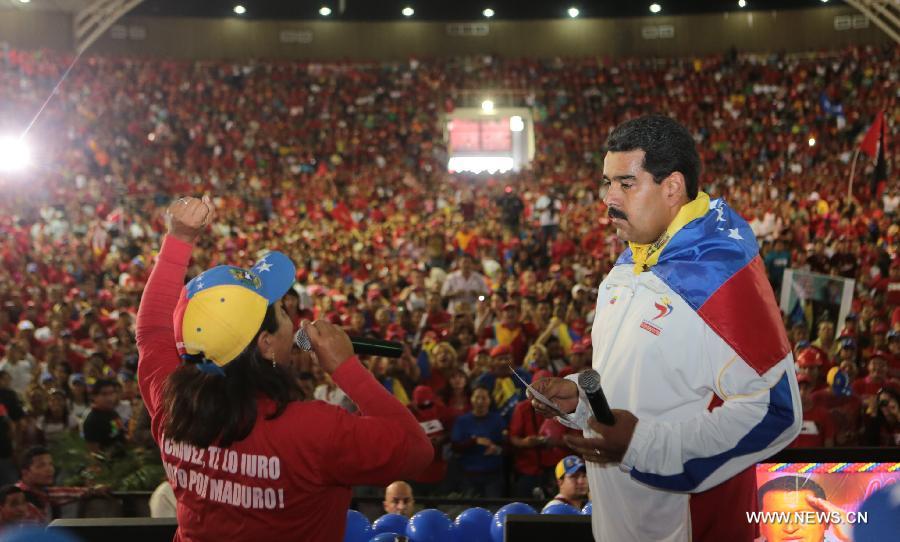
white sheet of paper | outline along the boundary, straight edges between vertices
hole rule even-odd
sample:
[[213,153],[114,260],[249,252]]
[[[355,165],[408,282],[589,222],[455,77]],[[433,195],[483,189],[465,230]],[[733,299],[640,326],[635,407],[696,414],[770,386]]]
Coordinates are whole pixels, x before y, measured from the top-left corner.
[[564,413],[557,405],[526,382],[514,371],[511,365],[510,367],[511,373],[521,382],[525,385],[530,395],[549,408],[558,416],[570,422],[572,422],[568,414]]

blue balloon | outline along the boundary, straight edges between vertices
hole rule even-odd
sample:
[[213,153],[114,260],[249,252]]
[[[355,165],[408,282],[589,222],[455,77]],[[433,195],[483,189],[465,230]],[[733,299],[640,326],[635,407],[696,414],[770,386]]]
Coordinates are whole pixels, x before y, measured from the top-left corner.
[[368,542],[372,536],[369,520],[361,512],[350,509],[347,512],[345,533],[344,538],[344,542]]
[[[889,540],[896,540],[897,533],[900,533],[900,483],[894,483],[880,489],[872,494],[862,503],[857,514],[856,521],[853,525],[853,541],[858,542],[879,542]],[[862,518],[859,514],[865,514]]]
[[535,515],[536,511],[530,506],[524,503],[518,502],[513,502],[502,507],[494,514],[491,529],[492,542],[503,542],[505,521],[506,521],[506,516],[511,514],[516,515]]
[[558,515],[580,515],[580,511],[576,508],[568,504],[562,503],[556,503],[546,507],[542,510],[541,514]]
[[453,525],[450,519],[444,512],[434,509],[425,509],[414,515],[409,521],[406,531],[407,536],[411,542],[454,542]]
[[383,515],[372,523],[372,530],[373,534],[390,533],[405,533],[409,522],[409,519],[399,514],[393,513]]
[[582,509],[581,513],[584,515],[592,515],[592,503],[590,500]]
[[491,542],[491,527],[493,516],[490,511],[479,507],[473,507],[465,510],[458,515],[456,519],[454,528],[458,542]]
[[378,534],[369,540],[369,542],[396,542],[397,537],[402,536],[398,534],[393,532],[383,532]]

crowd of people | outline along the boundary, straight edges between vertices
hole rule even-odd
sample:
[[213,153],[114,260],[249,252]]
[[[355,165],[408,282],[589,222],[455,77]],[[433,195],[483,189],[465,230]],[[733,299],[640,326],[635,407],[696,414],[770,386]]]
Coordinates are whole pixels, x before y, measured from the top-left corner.
[[[296,326],[304,319],[328,319],[351,334],[403,342],[403,358],[367,358],[367,367],[419,420],[436,449],[434,462],[412,483],[417,495],[460,493],[481,496],[552,497],[557,491],[556,465],[571,453],[561,439],[569,429],[536,413],[524,396],[524,382],[576,372],[591,365],[590,329],[599,282],[622,251],[597,193],[607,131],[624,119],[651,111],[671,114],[693,131],[703,160],[702,189],[742,213],[758,236],[772,286],[779,292],[786,268],[855,279],[851,313],[841,322],[833,311],[784,315],[795,353],[807,422],[795,446],[900,446],[900,226],[897,175],[873,189],[869,184],[873,166],[860,158],[855,193],[848,198],[846,180],[856,143],[880,110],[885,112],[888,143],[900,132],[897,70],[900,47],[858,47],[806,55],[737,55],[668,59],[504,59],[486,56],[387,63],[225,62],[86,57],[77,62],[25,137],[34,147],[33,166],[23,173],[0,173],[0,474],[5,485],[18,481],[24,452],[70,433],[82,434],[91,454],[127,454],[133,446],[153,446],[145,410],[136,386],[135,314],[164,229],[164,208],[177,195],[211,194],[220,213],[212,235],[200,241],[189,275],[222,262],[246,267],[268,249],[281,250],[298,264],[297,284],[284,303]],[[523,171],[489,177],[449,173],[441,119],[481,88],[501,88],[534,112],[535,158]],[[65,53],[4,49],[0,55],[0,130],[22,132],[73,60]],[[306,353],[295,351],[295,376],[307,396],[354,410],[354,405]]]

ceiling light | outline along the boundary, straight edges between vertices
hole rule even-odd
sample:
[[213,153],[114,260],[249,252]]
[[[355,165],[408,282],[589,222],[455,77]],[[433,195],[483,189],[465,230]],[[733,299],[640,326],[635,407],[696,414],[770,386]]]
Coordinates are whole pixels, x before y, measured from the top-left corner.
[[493,9],[489,8],[483,9],[483,13],[484,17],[489,18],[493,17],[495,13]]
[[485,113],[489,113],[493,112],[494,108],[494,104],[492,100],[484,100],[481,105],[482,111]]
[[510,117],[509,122],[510,131],[515,132],[519,132],[523,131],[525,126],[524,121],[521,116],[516,115]]
[[9,136],[0,138],[0,171],[8,171],[10,172],[22,170],[28,166],[30,161],[30,153],[27,145],[19,138]]
[[655,14],[660,12],[661,11],[661,7],[659,4],[655,3],[649,6],[649,8],[650,12]]
[[237,15],[242,15],[246,13],[246,9],[244,6],[240,5],[236,5],[233,9],[234,13],[239,14]]
[[330,15],[333,11],[327,6],[322,6],[319,10],[319,14],[326,17]]
[[18,3],[26,4],[30,3],[31,0],[17,0],[20,2]]
[[404,8],[401,12],[405,17],[411,17],[415,12],[413,8],[408,6]]
[[812,147],[816,145],[816,139],[812,137],[810,139],[809,137],[808,144],[811,148]]
[[570,18],[577,18],[580,12],[577,7],[570,7],[567,11],[568,14]]
[[746,7],[747,3],[746,0],[740,0],[738,1],[738,5],[741,9],[742,8]]

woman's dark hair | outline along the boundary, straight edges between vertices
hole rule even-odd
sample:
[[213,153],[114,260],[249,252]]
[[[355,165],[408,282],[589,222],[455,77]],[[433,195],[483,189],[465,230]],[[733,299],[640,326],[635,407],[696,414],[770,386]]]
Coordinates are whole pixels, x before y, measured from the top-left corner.
[[894,389],[886,387],[882,387],[876,394],[876,416],[880,423],[888,423],[887,417],[884,414],[882,408],[888,405],[889,399],[881,399],[882,395],[887,395],[899,404],[900,404],[900,394]]
[[684,176],[688,198],[692,200],[697,197],[701,167],[700,160],[693,138],[686,128],[671,118],[661,115],[647,115],[626,121],[615,128],[607,140],[607,151],[612,152],[625,152],[642,149],[645,153],[643,168],[651,174],[657,184],[674,172],[680,172]]
[[482,390],[486,392],[489,398],[489,410],[494,411],[496,407],[491,389],[484,385],[480,384],[471,388],[470,397],[478,390]]
[[247,437],[254,428],[257,417],[257,396],[262,393],[276,403],[276,409],[265,417],[273,420],[282,414],[290,402],[301,398],[302,394],[293,376],[285,369],[264,358],[256,345],[261,332],[276,333],[278,324],[274,307],[269,305],[259,331],[244,351],[224,367],[225,376],[208,374],[199,370],[195,363],[186,362],[169,376],[163,389],[165,407],[164,432],[167,438],[204,448],[215,443],[224,448]]
[[464,391],[467,397],[471,397],[471,382],[465,371],[459,367],[453,367],[446,375],[447,384],[438,392],[438,395],[447,405],[452,398],[453,391],[449,381],[452,378],[457,375],[462,375],[466,380],[466,384]]
[[900,403],[900,395],[894,389],[885,387],[879,390],[874,398],[876,402],[874,416],[865,416],[862,438],[862,445],[867,446],[876,446],[893,445],[892,440],[886,440],[885,431],[887,430],[892,436],[893,432],[891,422],[884,413],[881,398],[884,393]]
[[[59,389],[53,389],[49,392],[47,411],[44,417],[45,421],[62,423],[64,426],[69,427],[69,409],[67,396],[63,390]],[[62,407],[62,411],[58,417],[55,416],[50,407],[50,403],[49,398],[55,395],[60,396],[63,400]]]

